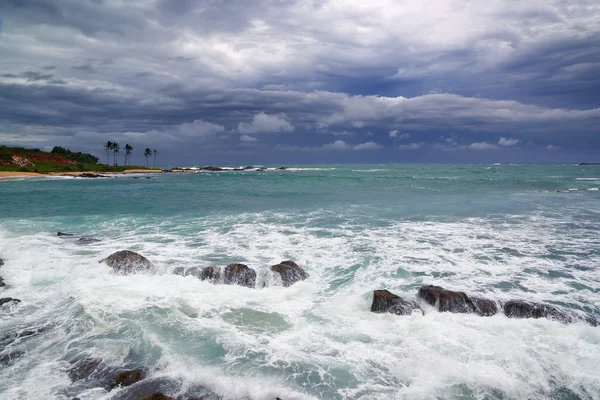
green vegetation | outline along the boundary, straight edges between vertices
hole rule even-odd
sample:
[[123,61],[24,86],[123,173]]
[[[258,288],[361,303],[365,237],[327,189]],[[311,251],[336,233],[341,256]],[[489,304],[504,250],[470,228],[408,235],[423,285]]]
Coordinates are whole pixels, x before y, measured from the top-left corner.
[[[54,147],[51,152],[45,152],[38,149],[30,149],[19,147],[9,147],[1,145],[0,148],[0,171],[49,173],[50,172],[77,172],[81,171],[102,172],[121,172],[130,169],[145,169],[145,167],[135,166],[110,166],[106,164],[98,164],[98,158],[90,154],[78,152],[72,152],[71,150],[58,146]],[[12,156],[15,155],[19,158],[19,162],[15,163]],[[116,153],[111,145],[110,151],[114,153],[116,159]]]

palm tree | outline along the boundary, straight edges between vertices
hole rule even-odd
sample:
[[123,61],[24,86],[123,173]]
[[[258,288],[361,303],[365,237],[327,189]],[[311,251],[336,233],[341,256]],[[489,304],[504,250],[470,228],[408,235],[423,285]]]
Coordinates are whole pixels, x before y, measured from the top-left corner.
[[108,158],[107,165],[111,164],[110,163],[110,152],[112,149],[113,143],[110,141],[109,141],[105,144],[104,145],[104,150],[106,151],[107,155],[107,160]]
[[118,165],[117,154],[118,153],[120,149],[120,145],[116,142],[113,142],[114,161],[114,163],[115,167],[116,166]]
[[128,157],[130,160],[131,153],[132,155],[133,146],[126,144],[125,147],[125,164],[127,164]]
[[144,152],[144,156],[146,157],[147,168],[148,166],[148,157],[152,155],[152,153],[151,149],[147,148],[146,148]]
[[155,167],[155,163],[156,159],[157,151],[155,148],[153,151],[154,156],[153,167],[154,169]]

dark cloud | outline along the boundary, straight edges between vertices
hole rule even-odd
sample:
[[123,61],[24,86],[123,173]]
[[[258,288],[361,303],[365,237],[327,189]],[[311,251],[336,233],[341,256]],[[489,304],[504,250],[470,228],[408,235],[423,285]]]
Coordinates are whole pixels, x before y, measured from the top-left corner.
[[360,1],[229,0],[132,2],[107,2],[96,0],[7,0],[0,3],[4,23],[0,83],[0,139],[49,147],[54,141],[95,151],[97,144],[112,138],[138,145],[163,148],[167,155],[216,157],[227,154],[263,162],[277,159],[359,161],[427,161],[479,160],[486,153],[502,159],[533,157],[540,161],[574,160],[600,147],[597,128],[600,124],[600,28],[595,18],[600,8],[594,1],[551,0],[543,5],[502,1],[495,3],[464,3],[457,0],[435,0],[425,8],[417,1],[382,0],[378,5]]

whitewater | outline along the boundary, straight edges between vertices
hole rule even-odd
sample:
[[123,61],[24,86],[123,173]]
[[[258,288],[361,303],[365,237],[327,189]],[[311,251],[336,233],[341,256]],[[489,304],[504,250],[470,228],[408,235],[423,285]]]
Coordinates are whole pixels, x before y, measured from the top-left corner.
[[[0,306],[0,399],[140,399],[157,390],[175,398],[282,400],[336,399],[600,399],[600,328],[581,321],[569,324],[547,319],[515,319],[500,313],[491,317],[438,312],[424,304],[425,315],[378,314],[370,312],[373,290],[384,289],[414,301],[419,287],[430,284],[502,301],[520,299],[550,304],[578,315],[600,318],[600,167],[571,165],[381,165],[294,165],[283,171],[268,165],[264,171],[199,172],[98,178],[39,178],[0,182],[0,273],[6,286],[0,288],[0,298],[19,298],[21,302]],[[106,377],[122,368],[144,368],[146,379],[130,387],[108,389],[91,379],[72,380],[69,374],[74,362],[85,357],[99,358]],[[218,284],[174,273],[176,268],[224,266],[240,262],[258,271],[257,288]],[[147,257],[156,267],[155,272],[120,275],[99,261],[118,250],[132,250]],[[267,269],[284,260],[295,260],[310,277],[287,288],[277,284]],[[84,236],[99,239],[85,244],[76,239]],[[73,233],[75,237],[57,237],[58,231]]]

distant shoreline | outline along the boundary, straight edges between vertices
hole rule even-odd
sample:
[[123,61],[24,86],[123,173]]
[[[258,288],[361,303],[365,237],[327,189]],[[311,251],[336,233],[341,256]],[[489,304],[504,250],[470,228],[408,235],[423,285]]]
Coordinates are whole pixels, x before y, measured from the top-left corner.
[[105,172],[99,171],[88,171],[66,172],[56,172],[42,173],[30,172],[8,171],[0,171],[0,180],[8,180],[14,178],[21,178],[28,177],[32,178],[39,177],[66,176],[77,177],[85,174],[102,175],[136,174],[147,173],[163,173],[163,171],[159,169],[130,169],[123,171],[109,171]]

